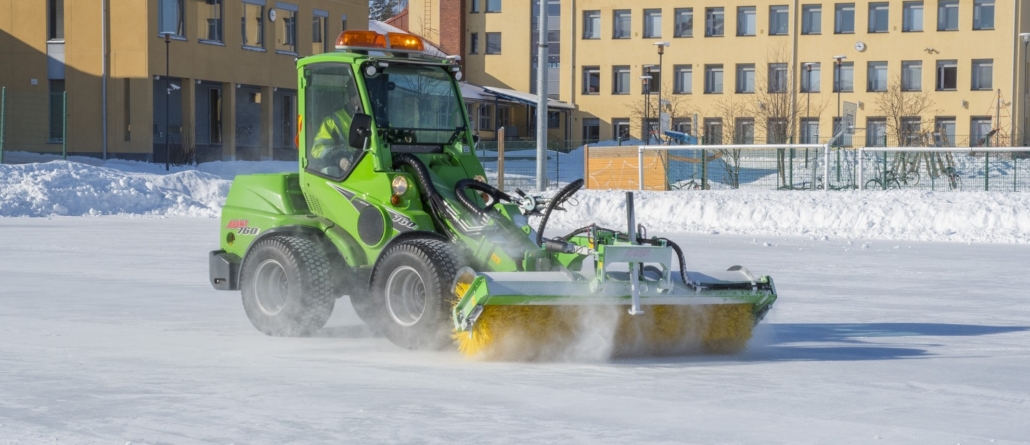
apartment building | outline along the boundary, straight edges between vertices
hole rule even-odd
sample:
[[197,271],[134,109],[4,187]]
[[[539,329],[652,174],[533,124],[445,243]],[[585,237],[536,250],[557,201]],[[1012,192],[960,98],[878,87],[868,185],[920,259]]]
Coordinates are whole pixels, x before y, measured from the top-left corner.
[[[367,29],[368,2],[331,0],[0,0],[0,85],[7,89],[6,149],[54,153],[65,143],[70,154],[165,162],[166,141],[174,154],[183,147],[195,147],[197,160],[248,159],[296,159],[293,143],[297,115],[295,59],[332,50],[337,36],[344,28]],[[66,92],[67,113],[61,109]]]
[[[712,143],[825,142],[831,135],[846,103],[857,104],[856,135],[840,141],[846,145],[925,144],[953,145],[1020,142],[1030,126],[1027,117],[1027,51],[1030,34],[1030,4],[1019,0],[900,0],[878,1],[734,0],[703,2],[675,0],[620,1],[616,0],[548,0],[548,91],[554,98],[574,104],[573,135],[587,141],[621,138],[642,138],[645,112],[653,129],[658,127],[658,95],[666,128],[706,136]],[[409,4],[410,30],[436,42],[462,29],[465,39],[455,46],[464,57],[466,78],[472,83],[535,92],[537,8],[541,0],[412,0]]]

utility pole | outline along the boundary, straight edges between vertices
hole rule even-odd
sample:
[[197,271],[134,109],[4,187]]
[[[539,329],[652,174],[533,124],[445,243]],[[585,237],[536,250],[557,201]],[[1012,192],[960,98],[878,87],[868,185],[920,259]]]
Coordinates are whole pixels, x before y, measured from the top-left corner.
[[537,191],[545,191],[547,182],[546,169],[548,118],[547,67],[548,63],[547,14],[547,0],[536,0],[539,8],[538,29],[538,49],[537,82],[538,99],[537,104],[537,166],[536,170],[537,180]]

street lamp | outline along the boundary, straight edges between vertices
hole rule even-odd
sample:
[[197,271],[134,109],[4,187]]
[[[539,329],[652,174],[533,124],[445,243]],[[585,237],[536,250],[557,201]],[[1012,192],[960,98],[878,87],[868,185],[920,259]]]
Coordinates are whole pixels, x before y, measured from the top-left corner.
[[1023,145],[1028,146],[1028,128],[1030,128],[1028,124],[1027,109],[1027,99],[1030,94],[1030,76],[1028,76],[1028,56],[1027,49],[1030,42],[1030,33],[1022,33],[1018,35],[1022,40],[1024,44],[1024,78],[1023,101],[1023,111],[1022,111],[1024,123],[1023,128]]
[[[837,91],[838,106],[837,109],[837,116],[838,126],[843,130],[843,123],[841,117],[841,89],[842,91],[841,82],[841,69],[843,61],[847,57],[844,55],[837,55],[832,57],[835,61],[836,69],[835,87]],[[838,129],[834,129],[834,136],[837,136]]]
[[648,145],[650,137],[650,125],[648,121],[649,115],[649,105],[650,81],[652,77],[650,74],[650,67],[645,67],[645,75],[641,76],[643,90],[645,95],[644,120],[642,127],[642,137],[644,145]]
[[169,106],[171,98],[170,94],[172,90],[170,82],[169,65],[170,67],[169,58],[170,60],[169,51],[172,32],[162,32],[166,46],[166,68],[165,79],[166,89],[165,112],[165,129],[164,133],[165,143],[166,171],[170,170],[170,140],[169,117],[170,113]]
[[665,41],[661,41],[653,44],[657,47],[659,57],[658,74],[659,72],[658,91],[658,117],[659,135],[659,139],[661,138],[662,112],[662,81],[663,77],[662,66],[662,61],[665,47],[670,46],[670,43]]

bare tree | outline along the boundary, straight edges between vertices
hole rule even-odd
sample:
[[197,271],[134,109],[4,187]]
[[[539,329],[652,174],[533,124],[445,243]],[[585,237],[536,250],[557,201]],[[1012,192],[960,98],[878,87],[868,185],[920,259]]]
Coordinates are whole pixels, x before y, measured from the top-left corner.
[[[755,83],[751,109],[754,114],[756,126],[765,137],[765,143],[782,144],[797,142],[798,130],[800,126],[800,117],[798,111],[807,108],[804,96],[799,93],[798,84],[793,67],[794,63],[787,48],[782,46],[771,50],[767,56],[766,70],[756,70]],[[777,168],[781,184],[786,184],[785,151],[781,149],[777,151]]]
[[921,135],[924,122],[932,127],[932,116],[938,112],[929,92],[915,91],[905,91],[902,87],[901,78],[899,74],[890,81],[886,90],[877,95],[875,101],[878,113],[885,117],[888,136],[893,137],[903,146],[914,145],[921,145]]
[[[753,113],[747,100],[740,99],[738,95],[729,95],[718,100],[712,109],[713,113],[706,118],[719,118],[722,122],[722,137],[734,144],[744,144],[753,143],[754,131],[754,124]],[[726,176],[724,181],[733,188],[739,188],[742,156],[743,149],[718,149],[716,156],[722,158]]]
[[[641,140],[647,141],[647,131],[644,127],[644,116],[654,121],[652,132],[652,137],[661,138],[662,134],[659,130],[660,122],[658,96],[657,91],[648,95],[643,95],[637,100],[631,101],[628,109],[631,120],[630,127],[639,131]],[[669,87],[663,85],[662,92],[662,100],[665,104],[660,111],[669,115],[670,123],[678,118],[689,115],[689,101],[688,96],[673,93]]]

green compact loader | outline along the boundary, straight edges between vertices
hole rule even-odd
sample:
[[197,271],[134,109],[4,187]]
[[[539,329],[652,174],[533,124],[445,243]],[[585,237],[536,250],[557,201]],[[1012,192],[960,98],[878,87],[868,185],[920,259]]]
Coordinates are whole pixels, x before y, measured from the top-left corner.
[[683,251],[669,239],[649,236],[634,222],[632,194],[627,192],[627,230],[588,225],[563,236],[543,237],[551,212],[564,209],[584,181],[573,181],[547,197],[517,191],[510,195],[487,183],[485,172],[474,152],[476,142],[459,89],[460,69],[454,60],[425,56],[422,41],[412,35],[350,30],[340,35],[336,51],[298,60],[299,104],[298,135],[299,171],[293,173],[242,175],[235,178],[221,216],[220,249],[209,253],[210,281],[217,290],[241,290],[245,312],[258,331],[275,336],[308,335],[324,327],[339,297],[348,296],[358,317],[399,346],[414,349],[456,348],[469,355],[510,359],[536,359],[563,356],[588,341],[608,356],[739,350],[745,346],[753,327],[777,300],[774,285],[769,276],[755,276],[739,265],[712,275],[685,270]]

